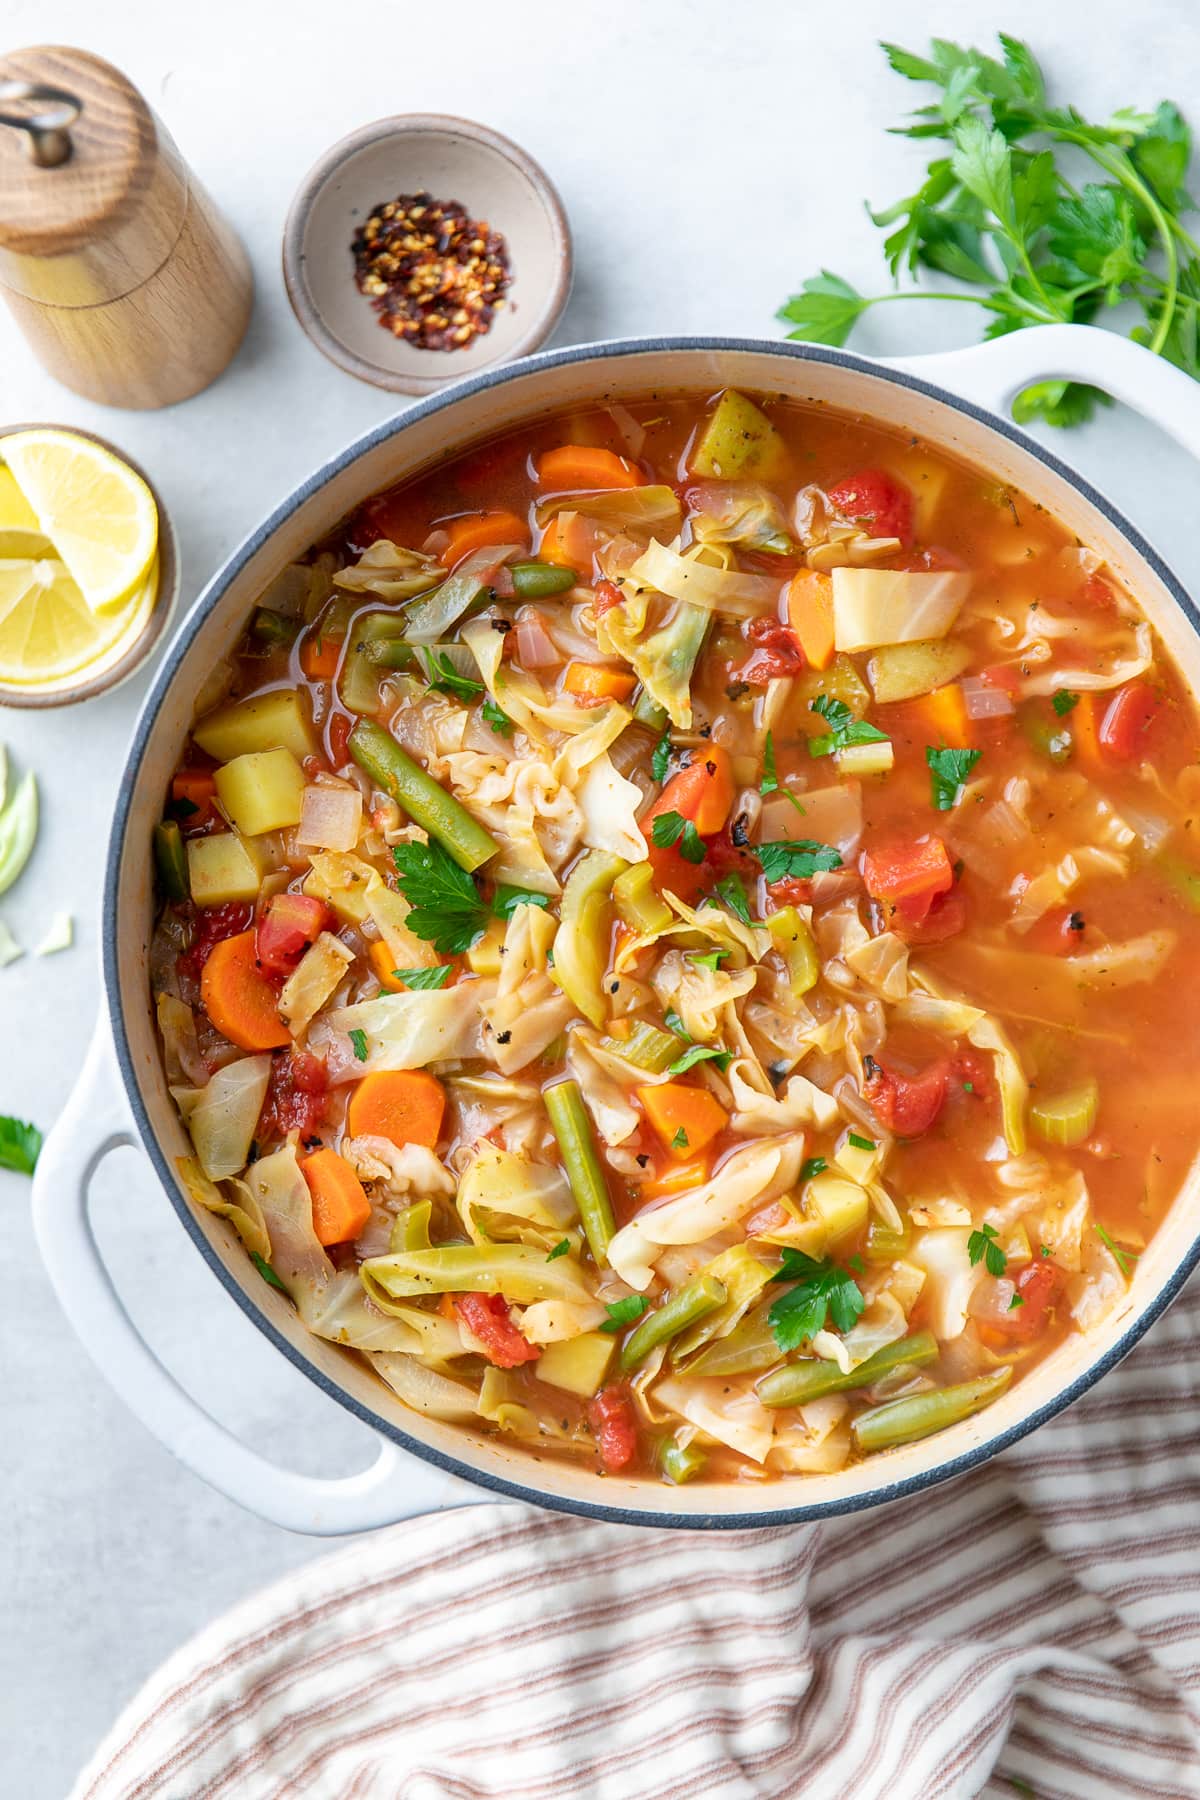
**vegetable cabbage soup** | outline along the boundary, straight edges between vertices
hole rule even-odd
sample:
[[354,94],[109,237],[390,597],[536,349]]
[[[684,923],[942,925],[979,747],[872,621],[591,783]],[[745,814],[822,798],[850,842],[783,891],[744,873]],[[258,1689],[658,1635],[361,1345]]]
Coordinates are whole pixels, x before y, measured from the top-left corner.
[[1200,868],[1187,835],[1200,803],[1197,721],[1180,678],[1109,571],[1034,502],[922,444],[828,411],[728,392],[550,417],[374,498],[272,586],[202,703],[155,840],[162,899],[151,969],[167,1072],[195,1151],[181,1172],[194,1202],[228,1217],[265,1281],[286,1291],[309,1330],[355,1350],[415,1410],[594,1466],[664,1480],[765,1480],[825,1471],[934,1432],[985,1407],[1068,1334],[1092,1330],[1118,1302],[1191,1157],[1200,1013],[1176,1003],[1200,978]]

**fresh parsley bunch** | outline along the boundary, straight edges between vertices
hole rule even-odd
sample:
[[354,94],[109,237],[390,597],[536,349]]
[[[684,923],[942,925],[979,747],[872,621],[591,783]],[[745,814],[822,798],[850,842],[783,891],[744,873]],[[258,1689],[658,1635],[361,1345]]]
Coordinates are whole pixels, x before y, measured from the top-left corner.
[[[1124,107],[1102,125],[1088,121],[1076,108],[1049,105],[1041,69],[1028,45],[1001,32],[1002,60],[935,38],[926,57],[883,43],[892,69],[909,80],[933,85],[936,97],[896,134],[945,144],[916,191],[870,217],[889,233],[883,247],[897,289],[866,297],[829,270],[809,278],[777,315],[793,327],[788,337],[840,347],[864,312],[885,300],[920,297],[978,304],[992,316],[984,334],[990,338],[1036,324],[1092,321],[1108,308],[1131,301],[1143,315],[1130,336],[1200,379],[1200,245],[1180,221],[1195,206],[1184,186],[1191,156],[1191,131],[1175,105],[1165,100],[1150,112]],[[1013,414],[1021,423],[1037,417],[1062,427],[1079,424],[1110,398],[1090,385],[1046,380],[1018,395]],[[897,285],[929,269],[964,285],[952,291]],[[1103,179],[1076,182],[1075,167],[1089,164]]]

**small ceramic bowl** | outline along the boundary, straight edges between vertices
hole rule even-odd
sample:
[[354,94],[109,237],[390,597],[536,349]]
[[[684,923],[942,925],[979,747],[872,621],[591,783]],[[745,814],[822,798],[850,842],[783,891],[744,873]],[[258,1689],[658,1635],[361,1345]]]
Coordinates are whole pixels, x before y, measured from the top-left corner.
[[[335,144],[309,173],[291,206],[283,239],[283,273],[291,304],[304,330],[326,356],[357,378],[399,393],[428,394],[456,380],[532,352],[556,324],[569,294],[572,272],[571,235],[559,197],[545,172],[514,143],[484,126],[451,116],[414,114],[385,118],[364,127]],[[459,202],[474,219],[485,221],[507,241],[512,283],[488,330],[461,349],[447,351],[420,349],[394,336],[356,285],[352,241],[358,228],[381,203],[424,190],[441,200]]]
[[180,592],[180,557],[175,529],[156,485],[137,461],[125,450],[96,433],[71,425],[40,421],[0,427],[0,446],[4,438],[26,430],[56,430],[93,441],[129,466],[150,488],[158,513],[158,595],[141,631],[124,650],[61,680],[32,686],[15,686],[0,680],[0,708],[47,709],[78,703],[115,689],[137,672],[163,640]]

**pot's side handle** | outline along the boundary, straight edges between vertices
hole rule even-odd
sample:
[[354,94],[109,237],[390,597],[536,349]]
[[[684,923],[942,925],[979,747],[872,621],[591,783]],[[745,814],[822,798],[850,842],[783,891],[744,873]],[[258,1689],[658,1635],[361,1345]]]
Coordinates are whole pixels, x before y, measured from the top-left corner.
[[1200,459],[1200,389],[1195,381],[1170,363],[1120,335],[1095,327],[1061,324],[1021,330],[983,344],[946,353],[889,360],[896,369],[933,382],[996,413],[1006,415],[1013,396],[1036,381],[1066,379],[1093,384],[1148,418]]
[[34,1226],[42,1258],[63,1309],[93,1359],[123,1401],[160,1442],[207,1483],[246,1509],[287,1530],[332,1537],[387,1525],[428,1511],[495,1498],[409,1455],[381,1437],[374,1462],[359,1474],[333,1479],[312,1478],[279,1468],[245,1446],[196,1402],[171,1375],[138,1332],[112,1282],[92,1232],[88,1209],[89,1185],[98,1166],[114,1149],[139,1143],[120,1087],[110,1035],[102,1018],[75,1088],[41,1151],[32,1185]]

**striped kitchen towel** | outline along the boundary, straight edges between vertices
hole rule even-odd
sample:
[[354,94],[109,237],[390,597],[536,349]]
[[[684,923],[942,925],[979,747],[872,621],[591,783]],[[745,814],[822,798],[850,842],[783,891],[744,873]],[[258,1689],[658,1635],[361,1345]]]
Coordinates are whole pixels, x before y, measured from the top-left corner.
[[366,1537],[245,1602],[174,1655],[119,1719],[73,1790],[73,1800],[555,1800],[937,1800],[941,1796],[1062,1800],[1200,1800],[1200,1289],[1193,1287],[1126,1363],[1071,1411],[983,1470],[922,1497],[823,1526],[720,1534],[644,1532],[500,1504],[434,1516]]

